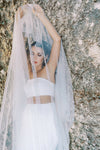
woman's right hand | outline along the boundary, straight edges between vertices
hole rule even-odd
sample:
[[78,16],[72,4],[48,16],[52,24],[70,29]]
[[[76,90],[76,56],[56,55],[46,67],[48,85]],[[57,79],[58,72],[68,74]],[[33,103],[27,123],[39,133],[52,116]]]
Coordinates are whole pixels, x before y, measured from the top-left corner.
[[24,15],[24,12],[21,7],[19,7],[16,13],[16,17],[17,17],[16,19],[18,20],[18,12],[20,13],[20,17],[21,19]]

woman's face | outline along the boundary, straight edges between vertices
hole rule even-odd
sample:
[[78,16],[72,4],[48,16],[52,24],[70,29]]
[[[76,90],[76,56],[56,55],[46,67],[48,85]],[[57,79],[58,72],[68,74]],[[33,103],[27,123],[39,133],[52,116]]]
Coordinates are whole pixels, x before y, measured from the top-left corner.
[[32,54],[34,62],[34,63],[36,67],[42,65],[44,57],[43,53],[43,49],[39,47],[33,46],[32,47]]

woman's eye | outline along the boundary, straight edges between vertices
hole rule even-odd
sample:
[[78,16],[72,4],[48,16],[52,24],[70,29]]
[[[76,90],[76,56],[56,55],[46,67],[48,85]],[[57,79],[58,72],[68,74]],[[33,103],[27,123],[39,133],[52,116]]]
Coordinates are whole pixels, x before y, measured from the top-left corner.
[[38,54],[38,56],[41,56],[41,54]]

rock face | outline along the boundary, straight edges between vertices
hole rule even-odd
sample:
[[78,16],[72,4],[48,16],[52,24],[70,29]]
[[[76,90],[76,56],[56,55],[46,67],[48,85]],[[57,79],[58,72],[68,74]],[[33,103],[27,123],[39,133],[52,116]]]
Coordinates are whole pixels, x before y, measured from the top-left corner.
[[[100,128],[99,124],[100,118],[99,119],[100,111],[100,86],[99,88],[100,82],[100,0],[83,0],[85,1],[79,0],[75,1],[71,0],[44,0],[38,1],[40,0],[35,0],[35,2],[41,5],[50,21],[55,27],[61,37],[68,62],[71,72],[72,79],[73,83],[74,96],[75,104],[75,121],[70,131],[70,150],[100,150],[100,144],[99,140],[100,136]],[[1,0],[0,6],[1,10],[1,19],[0,26],[1,24],[0,43],[1,47],[0,54],[0,91],[1,95],[0,96],[0,104],[2,99],[5,81],[6,79],[8,66],[11,53],[12,43],[13,24],[16,10],[21,4],[30,3],[34,0],[22,0],[20,3],[20,0],[14,1],[16,0]]]

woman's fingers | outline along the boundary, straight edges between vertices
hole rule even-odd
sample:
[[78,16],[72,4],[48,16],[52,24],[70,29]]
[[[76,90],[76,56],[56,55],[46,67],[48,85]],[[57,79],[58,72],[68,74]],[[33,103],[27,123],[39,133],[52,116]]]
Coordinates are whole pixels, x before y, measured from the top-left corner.
[[24,12],[20,6],[17,11],[17,16],[18,14],[18,10],[20,14],[20,18],[22,18],[24,16]]
[[19,7],[20,17],[21,19],[24,15],[24,13],[21,7]]
[[33,13],[37,16],[41,15],[40,14],[44,15],[44,11],[43,10],[38,4],[34,4],[33,9]]
[[35,5],[37,10],[40,12],[44,12],[42,8],[38,5],[37,4]]

